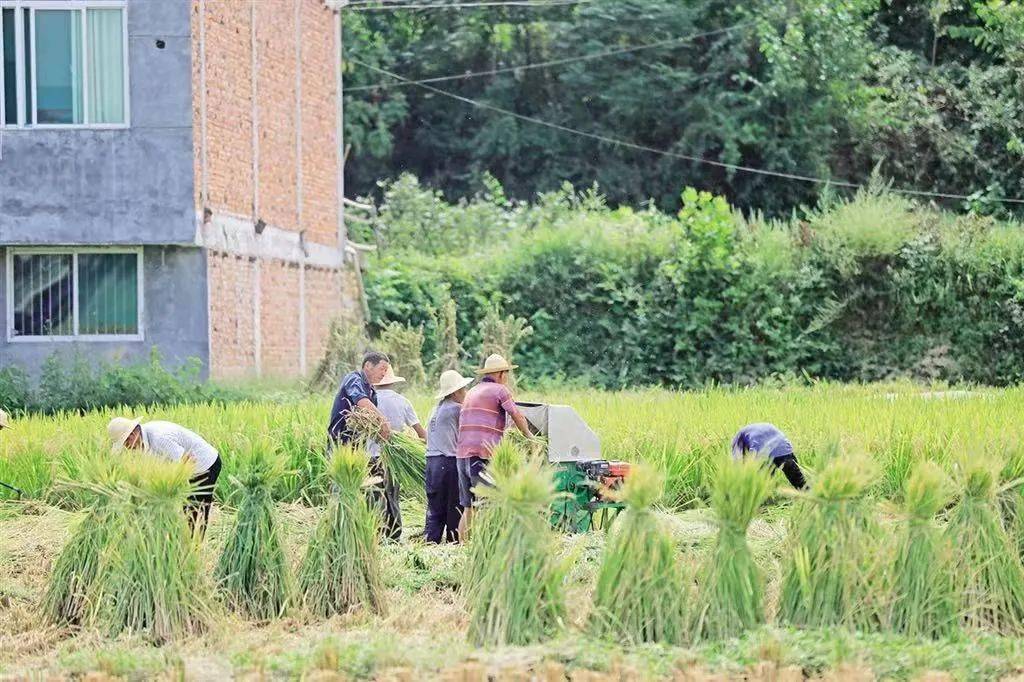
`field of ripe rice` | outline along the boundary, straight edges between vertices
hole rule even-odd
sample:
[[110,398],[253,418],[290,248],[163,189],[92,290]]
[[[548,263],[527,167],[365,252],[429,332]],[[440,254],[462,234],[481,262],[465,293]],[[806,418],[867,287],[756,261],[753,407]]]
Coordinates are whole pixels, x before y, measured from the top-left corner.
[[[108,455],[104,426],[112,413],[22,418],[0,436],[0,480],[24,489],[25,499],[0,501],[0,677],[103,675],[132,678],[224,679],[228,677],[547,680],[720,679],[716,674],[753,680],[914,678],[940,670],[957,679],[994,679],[1024,671],[1024,517],[1019,485],[1024,466],[1019,390],[929,391],[903,384],[738,390],[604,392],[569,390],[522,396],[527,399],[573,405],[602,437],[606,458],[648,463],[625,499],[630,507],[610,531],[561,536],[535,519],[550,499],[544,470],[523,464],[511,450],[496,476],[501,492],[482,509],[479,538],[467,546],[422,544],[423,506],[414,496],[403,499],[403,542],[369,547],[358,504],[361,458],[339,459],[328,473],[322,455],[328,397],[297,402],[175,407],[141,416],[178,422],[208,437],[226,459],[209,533],[201,546],[167,550],[159,538],[179,537],[180,471],[133,471],[115,487],[67,485],[69,481],[94,480]],[[97,523],[117,536],[102,556],[99,617],[80,626],[53,623],[44,610],[69,539],[93,541]],[[734,430],[751,421],[773,421],[791,437],[813,488],[802,498],[772,491],[758,467],[731,465],[726,451]],[[339,571],[350,581],[367,566],[372,598],[355,596],[339,614],[320,597],[325,581]],[[154,617],[117,607],[144,588],[160,593]],[[198,612],[160,591],[169,570],[178,589],[204,603]],[[254,543],[272,548],[249,574],[232,572]],[[239,600],[251,584],[295,600]],[[152,633],[163,612],[179,614],[154,637],[131,632],[124,622]],[[135,556],[171,556],[170,566],[127,561]],[[652,600],[645,580],[676,585]],[[339,550],[346,563],[311,577]],[[428,417],[430,401],[412,395],[422,421]],[[662,503],[650,505],[663,484]],[[531,574],[544,585],[532,592]],[[262,577],[280,575],[268,588]]]

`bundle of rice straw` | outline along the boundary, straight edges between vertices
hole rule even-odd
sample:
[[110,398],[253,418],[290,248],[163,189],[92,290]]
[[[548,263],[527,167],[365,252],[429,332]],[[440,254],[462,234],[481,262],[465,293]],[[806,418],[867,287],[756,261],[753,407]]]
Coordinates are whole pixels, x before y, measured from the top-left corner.
[[721,639],[738,636],[764,622],[764,576],[754,560],[746,535],[754,515],[774,488],[773,480],[764,462],[752,458],[735,462],[728,462],[719,467],[711,493],[711,502],[719,528],[716,544],[700,573],[698,605],[695,623],[695,635],[701,639]]
[[683,642],[686,624],[685,613],[686,589],[678,555],[670,530],[653,506],[664,493],[664,475],[649,465],[639,463],[633,466],[619,495],[627,507],[614,521],[601,560],[589,624],[594,635],[632,644],[655,642],[677,645]]
[[272,494],[273,489],[282,475],[284,468],[281,459],[268,444],[256,442],[234,456],[236,473],[228,478],[233,490],[231,497],[237,500],[237,512],[232,529],[220,556],[214,575],[219,588],[229,606],[251,619],[265,621],[281,615],[288,604],[290,589],[288,560],[280,534],[276,507]]
[[549,522],[549,510],[555,494],[551,472],[535,459],[510,473],[500,466],[491,471],[495,487],[480,487],[477,491],[483,502],[476,520],[463,590],[470,613],[469,640],[483,646],[530,644],[548,638],[563,626],[566,610],[562,590],[565,568],[557,560],[558,544]]
[[112,637],[123,632],[138,633],[157,643],[167,642],[180,636],[199,634],[207,628],[211,615],[210,589],[200,556],[198,543],[190,531],[183,511],[187,497],[194,491],[190,480],[193,470],[190,464],[162,462],[149,457],[126,461],[128,481],[122,481],[117,487],[115,506],[112,510],[118,521],[110,536],[117,541],[107,543],[91,597],[94,621]]
[[954,550],[952,571],[955,594],[960,595],[960,607],[966,626],[989,630],[1005,635],[1019,635],[1024,633],[1024,569],[1003,526],[996,500],[998,467],[990,458],[974,457],[966,461],[959,467],[961,486],[959,499],[949,513],[946,531]]
[[946,478],[939,466],[933,462],[925,461],[915,465],[905,487],[903,509],[906,523],[898,537],[892,570],[889,627],[896,632],[914,637],[938,638],[948,636],[955,628],[958,620],[957,603],[951,569],[951,550],[935,518],[948,502],[949,496]]
[[418,438],[402,432],[392,432],[390,438],[384,439],[382,435],[383,420],[377,413],[357,409],[352,412],[348,420],[348,427],[357,435],[357,441],[364,445],[372,441],[379,444],[383,466],[397,486],[400,495],[425,501],[426,448],[424,443]]
[[334,450],[328,470],[337,491],[332,498],[309,543],[298,574],[298,588],[304,607],[313,615],[327,617],[363,607],[378,613],[384,613],[384,589],[381,574],[377,529],[377,516],[367,505],[362,489],[367,483],[368,468],[365,453],[356,451],[349,447],[338,447]]

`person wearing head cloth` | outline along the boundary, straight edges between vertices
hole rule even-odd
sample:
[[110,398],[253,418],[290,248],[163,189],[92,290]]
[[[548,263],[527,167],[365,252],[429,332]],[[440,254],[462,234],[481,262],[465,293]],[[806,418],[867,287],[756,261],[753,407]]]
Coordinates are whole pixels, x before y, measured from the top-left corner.
[[[370,459],[370,471],[371,477],[381,478],[382,484],[368,489],[370,503],[380,510],[384,522],[381,529],[386,538],[397,541],[401,538],[402,522],[399,500],[400,489],[390,472],[383,467],[381,459],[381,445],[372,439],[366,444]],[[412,428],[421,440],[426,440],[427,435],[410,401],[398,392],[398,388],[407,382],[404,378],[395,374],[393,366],[389,364],[383,376],[373,384],[377,400],[377,408],[386,420],[392,432],[399,433],[408,428]]]
[[798,462],[791,442],[777,427],[769,423],[752,423],[741,428],[734,437],[731,446],[733,459],[737,460],[750,456],[765,460],[783,473],[794,488],[800,490],[806,488],[806,480]]
[[112,452],[119,453],[129,450],[139,451],[145,454],[171,462],[186,462],[194,465],[194,473],[190,480],[196,491],[190,496],[186,509],[188,523],[193,533],[203,538],[214,496],[214,489],[221,470],[221,459],[217,449],[193,431],[174,423],[166,421],[151,421],[143,424],[139,419],[116,417],[109,422],[107,430],[112,444]]
[[464,508],[460,535],[465,536],[471,522],[473,506],[475,502],[474,488],[480,484],[490,459],[492,450],[502,440],[509,418],[525,437],[531,437],[527,421],[517,407],[512,392],[508,386],[512,371],[517,368],[499,354],[492,354],[476,372],[481,378],[480,383],[467,392],[460,414],[458,443],[456,456],[459,475],[460,503]]
[[427,542],[438,544],[444,541],[459,542],[458,528],[462,512],[459,496],[459,480],[456,455],[459,431],[459,418],[468,387],[474,379],[462,377],[455,369],[442,372],[439,382],[439,392],[434,396],[437,402],[428,420],[425,483],[427,503],[424,536]]

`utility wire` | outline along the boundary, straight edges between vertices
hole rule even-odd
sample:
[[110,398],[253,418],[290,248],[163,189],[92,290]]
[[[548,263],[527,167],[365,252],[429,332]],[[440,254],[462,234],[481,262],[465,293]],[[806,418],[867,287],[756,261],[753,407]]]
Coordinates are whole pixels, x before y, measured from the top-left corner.
[[[526,122],[582,137],[626,148],[722,168],[730,170],[796,181],[855,189],[863,188],[863,184],[844,180],[829,179],[794,173],[790,173],[724,162],[652,147],[620,139],[576,129],[518,113],[499,107],[440,89],[428,84],[416,83],[397,74],[354,59],[349,59],[354,63],[387,76],[416,85],[421,88],[456,100],[475,107],[504,115]],[[894,192],[908,195],[937,198],[963,200],[972,199],[970,195],[901,188],[889,188]],[[1003,203],[1024,204],[1024,198],[999,198],[991,200]]]
[[433,3],[378,4],[376,0],[371,0],[370,2],[356,3],[351,3],[344,8],[354,11],[366,11],[428,9],[458,9],[484,7],[521,7],[538,8],[561,7],[589,3],[595,0],[549,0],[542,2],[538,0],[502,0],[471,2]]
[[346,92],[362,91],[372,89],[410,86],[495,75],[532,69],[543,68],[637,52],[645,50],[687,43],[702,38],[727,33],[752,26],[752,23],[741,23],[729,27],[638,45],[584,54],[546,61],[465,73],[414,80],[405,80],[344,88]]

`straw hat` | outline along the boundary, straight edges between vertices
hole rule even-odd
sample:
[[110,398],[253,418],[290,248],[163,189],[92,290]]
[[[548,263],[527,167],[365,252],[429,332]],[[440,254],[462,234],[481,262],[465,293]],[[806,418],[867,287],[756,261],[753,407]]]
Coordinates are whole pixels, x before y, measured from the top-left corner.
[[383,387],[406,382],[405,378],[396,375],[392,366],[389,365],[383,378],[378,382],[374,384],[374,387]]
[[485,360],[483,368],[476,370],[476,374],[481,375],[493,374],[516,369],[519,365],[511,365],[504,357],[499,354],[492,354]]
[[4,411],[0,409],[0,429],[10,428],[10,423],[8,414]]
[[107,428],[108,434],[112,443],[112,452],[117,452],[124,448],[125,443],[128,437],[142,422],[138,419],[129,419],[121,417],[115,417],[109,423]]
[[435,396],[435,400],[441,400],[447,397],[472,383],[473,379],[462,377],[459,372],[452,370],[447,370],[441,374],[439,384],[440,391]]

